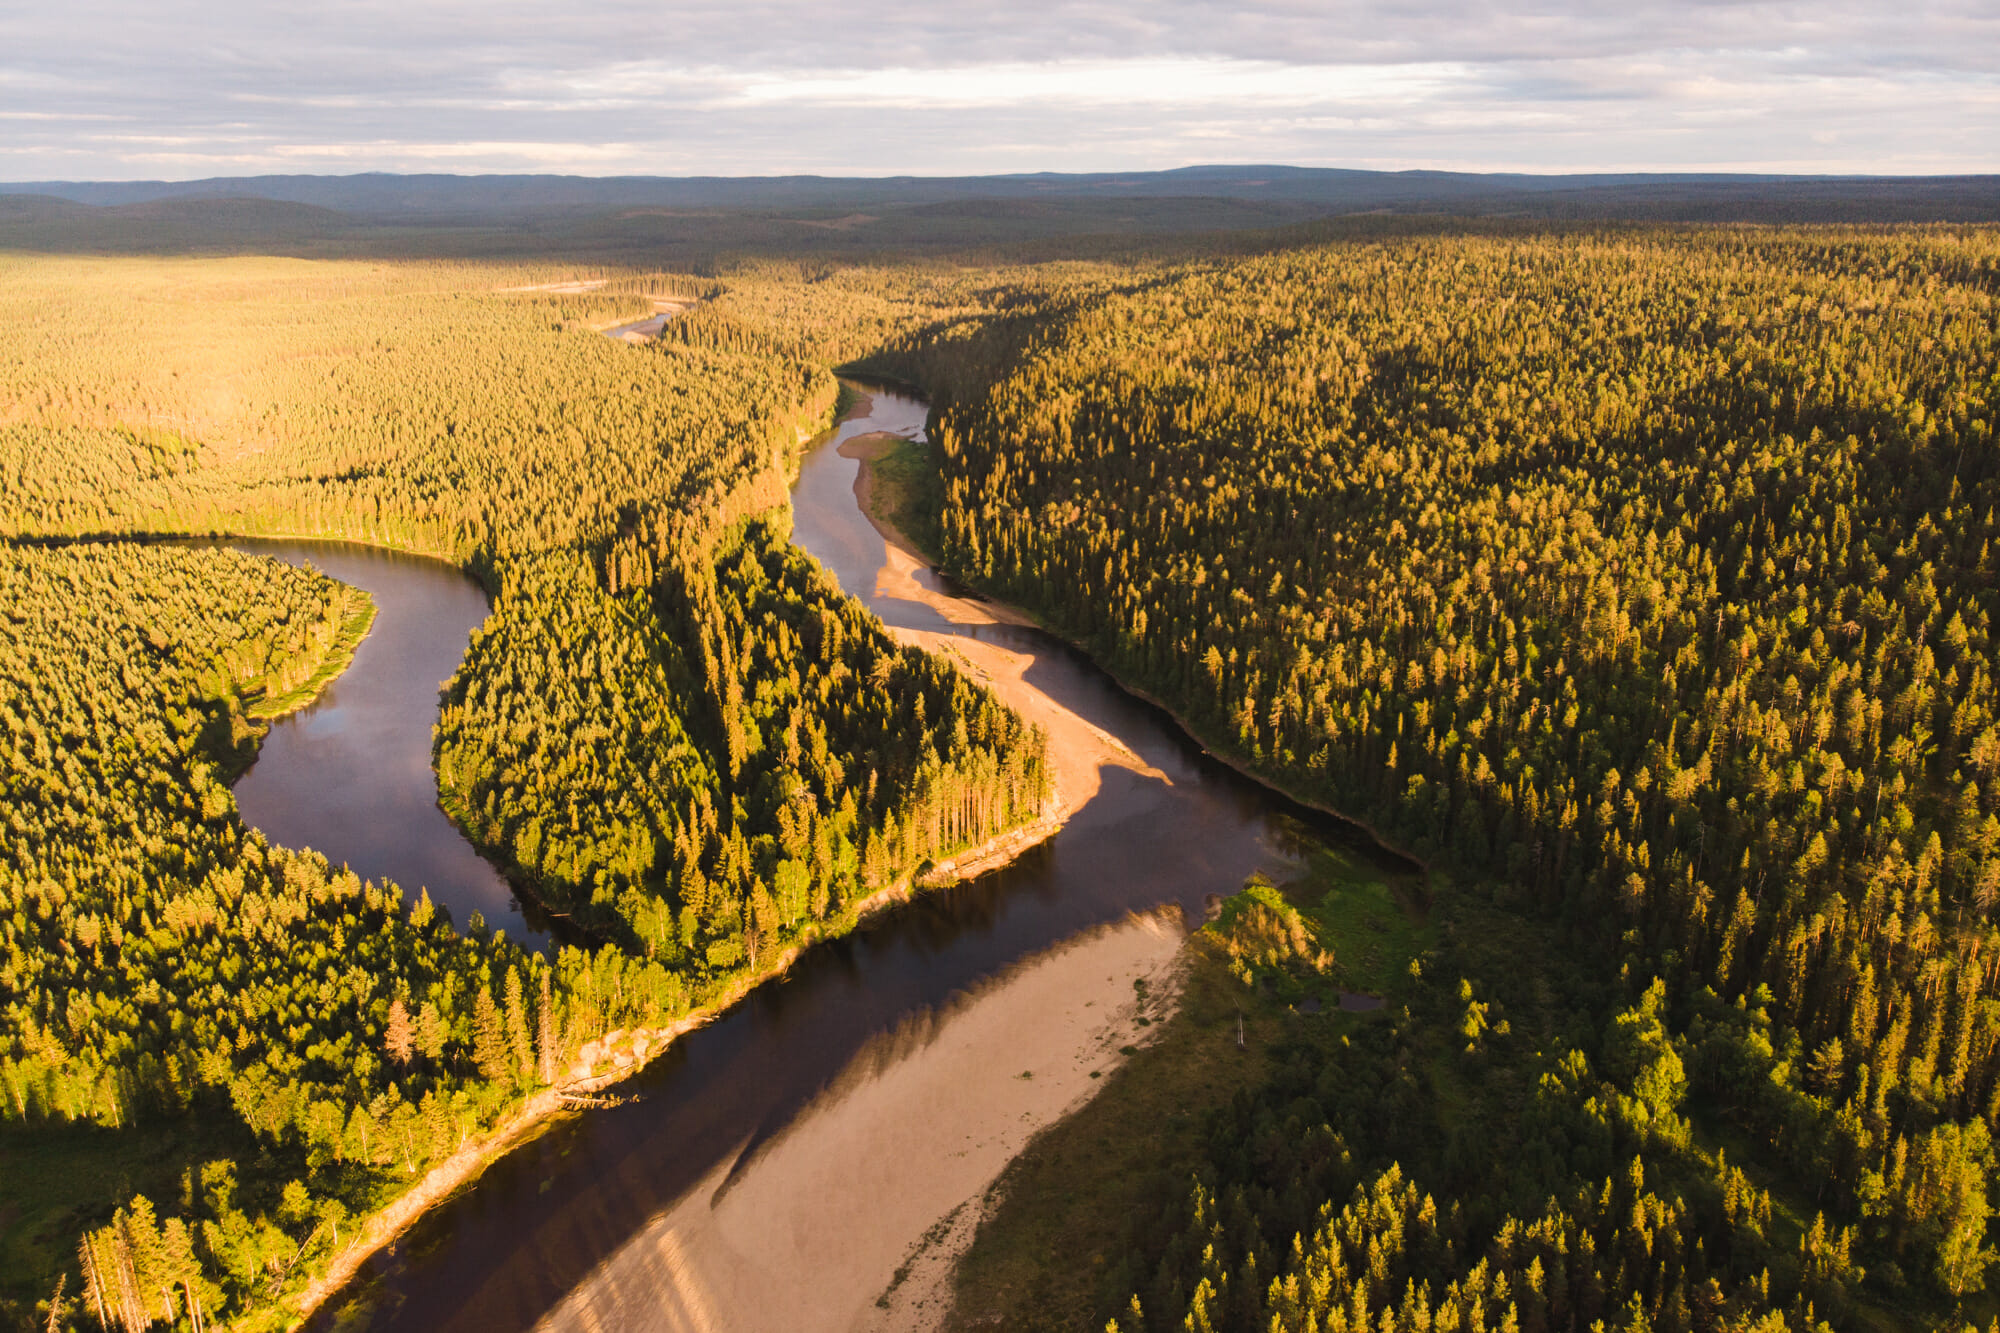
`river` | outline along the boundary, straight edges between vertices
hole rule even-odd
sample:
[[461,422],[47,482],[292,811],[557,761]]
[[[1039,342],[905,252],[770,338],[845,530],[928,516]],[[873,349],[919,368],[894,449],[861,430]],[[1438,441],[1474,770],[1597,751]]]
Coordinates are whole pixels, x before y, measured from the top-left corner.
[[485,621],[491,608],[481,588],[465,572],[437,560],[347,543],[230,540],[227,546],[313,568],[369,593],[377,604],[375,621],[346,670],[308,707],[273,722],[255,761],[233,789],[244,820],[279,845],[318,850],[365,878],[395,881],[412,897],[425,888],[462,929],[473,912],[530,949],[543,948],[543,933],[531,925],[503,876],[477,853],[439,807],[429,745],[439,710],[440,685],[456,671],[472,631]]
[[[871,1311],[912,1237],[842,1239],[857,1218],[910,1210],[918,1233],[984,1184],[960,1162],[970,1150],[932,1122],[1025,1093],[1074,1052],[1090,1059],[1106,1035],[1072,1033],[1090,987],[1122,987],[1128,1005],[1163,906],[1198,922],[1208,895],[1234,891],[1252,871],[1281,866],[1290,820],[1308,815],[1207,757],[1162,712],[1128,695],[1082,657],[1040,631],[1006,624],[958,624],[932,607],[889,594],[888,549],[855,500],[856,461],[838,447],[864,432],[922,430],[925,406],[897,393],[877,392],[865,416],[846,421],[805,458],[794,492],[795,539],[889,624],[1005,651],[1026,665],[1021,677],[1128,753],[1096,770],[1096,792],[1053,837],[1006,867],[878,915],[849,937],[810,950],[787,975],[681,1041],[620,1090],[632,1103],[558,1121],[421,1221],[321,1312],[316,1327],[497,1332],[530,1328],[849,1328],[855,1292]],[[929,1097],[982,1073],[1005,1078],[918,1123],[897,1096]],[[857,1118],[881,1145],[855,1173],[812,1146],[866,1145]],[[1021,1103],[1043,1123],[1062,1108]],[[951,592],[934,574],[918,571],[927,587]],[[812,1295],[803,1323],[790,1302]]]

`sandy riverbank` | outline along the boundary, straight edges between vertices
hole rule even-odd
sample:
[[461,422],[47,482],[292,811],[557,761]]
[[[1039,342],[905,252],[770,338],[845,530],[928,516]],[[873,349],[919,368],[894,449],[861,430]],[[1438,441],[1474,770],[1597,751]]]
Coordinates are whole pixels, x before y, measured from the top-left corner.
[[[807,949],[889,907],[909,901],[918,888],[905,878],[854,903],[841,931],[816,934],[792,944],[755,972],[742,976],[713,1002],[659,1028],[617,1029],[583,1046],[557,1084],[534,1092],[485,1135],[464,1144],[453,1155],[428,1169],[405,1193],[363,1221],[346,1249],[295,1299],[295,1310],[302,1321],[348,1284],[373,1255],[396,1242],[426,1212],[476,1180],[487,1166],[529,1140],[556,1116],[575,1113],[598,1095],[635,1075],[666,1052],[681,1037],[721,1017],[759,986],[782,977]],[[935,868],[925,883],[947,882],[997,866],[1053,834],[1060,822],[1045,818],[1008,832]]]
[[1081,1104],[1144,1031],[1137,1024],[1135,981],[1146,981],[1151,1014],[1173,989],[1183,931],[1176,911],[1126,919],[1080,936],[1015,967],[939,1014],[914,1021],[859,1055],[835,1086],[755,1155],[727,1164],[626,1244],[538,1325],[545,1330],[797,1331],[930,1329],[943,1317],[953,1263],[975,1229],[985,1191],[1034,1134]]
[[[1066,818],[1086,804],[1099,789],[1098,769],[1111,764],[1168,782],[1166,775],[1148,765],[1112,735],[1049,697],[1026,679],[1037,657],[992,643],[937,632],[891,627],[890,632],[900,641],[951,657],[959,668],[989,688],[1030,723],[1043,728],[1057,791],[1057,818]],[[902,442],[895,435],[877,434],[856,437],[840,445],[841,455],[861,460],[854,488],[860,508],[886,543],[885,559],[874,594],[922,604],[955,625],[1008,624],[1033,626],[1028,617],[996,604],[951,596],[927,586],[918,575],[929,569],[907,538],[876,510],[872,462]]]

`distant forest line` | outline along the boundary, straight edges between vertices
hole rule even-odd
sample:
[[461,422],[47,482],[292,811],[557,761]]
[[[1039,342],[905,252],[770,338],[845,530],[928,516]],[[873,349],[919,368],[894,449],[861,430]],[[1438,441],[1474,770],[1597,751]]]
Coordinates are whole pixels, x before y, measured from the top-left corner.
[[63,253],[288,253],[314,256],[440,257],[589,259],[705,271],[737,255],[823,255],[847,259],[903,251],[939,254],[979,247],[1054,245],[1067,255],[1099,253],[1155,238],[1202,236],[1211,247],[1223,232],[1296,228],[1383,215],[1533,224],[1883,224],[2000,222],[2000,176],[1805,176],[1699,173],[1549,174],[1392,172],[1274,166],[1205,166],[1155,172],[860,178],[801,176],[760,178],[393,175],[273,176],[182,181],[0,183],[0,249]]

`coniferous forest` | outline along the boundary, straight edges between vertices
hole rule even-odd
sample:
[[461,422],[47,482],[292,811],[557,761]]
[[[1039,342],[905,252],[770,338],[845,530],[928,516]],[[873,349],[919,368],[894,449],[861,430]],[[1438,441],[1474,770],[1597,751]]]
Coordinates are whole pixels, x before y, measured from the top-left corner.
[[[950,575],[1040,618],[1237,764],[1306,801],[1354,818],[1422,865],[1437,934],[1379,1012],[1295,1025],[1202,1129],[1193,1170],[1160,1173],[1095,1274],[1093,1308],[1041,1311],[1044,1327],[1139,1330],[1804,1330],[1988,1326],[2000,1313],[1993,1206],[2000,1111],[2000,552],[2000,235],[1988,228],[1578,228],[1390,220],[1119,247],[1046,243],[960,256],[712,254],[687,274],[573,269],[449,261],[1,258],[0,491],[7,839],[0,849],[0,1058],[7,1152],[104,1183],[5,1237],[10,1315],[38,1325],[60,1277],[78,1327],[273,1326],[358,1220],[546,1086],[609,1030],[665,1025],[725,996],[790,946],[847,928],[870,896],[1035,816],[1049,791],[1041,737],[941,659],[899,644],[790,542],[785,486],[798,445],[832,417],[839,369],[896,376],[932,397],[930,510],[912,524]],[[445,692],[433,750],[445,807],[478,847],[581,939],[542,959],[492,931],[245,829],[228,789],[268,716],[310,694],[368,619],[360,593],[272,560],[133,538],[209,534],[340,536],[452,559],[483,581],[495,608]],[[1268,903],[1221,922],[1242,976],[1327,964]],[[596,335],[662,294],[698,303],[645,348]],[[138,1169],[76,1170],[198,1121]]]
[[[549,293],[534,270],[245,261],[14,261],[0,507],[15,541],[5,548],[6,909],[1,1065],[8,1150],[45,1168],[29,1226],[10,1229],[4,1266],[14,1315],[37,1326],[60,1278],[73,1316],[107,1326],[284,1326],[295,1298],[367,1216],[623,1031],[659,1029],[737,992],[791,944],[847,929],[871,896],[1039,814],[1047,792],[1039,735],[937,658],[900,645],[785,540],[785,481],[797,444],[830,418],[837,387],[826,366],[791,357],[617,344],[596,334],[677,280],[633,273],[598,295]],[[366,595],[267,558],[119,539],[177,533],[336,536],[451,557],[494,591],[497,610],[449,687],[436,743],[442,798],[472,839],[581,939],[546,959],[400,885],[372,883],[243,827],[227,782],[253,759],[261,719],[307,701],[368,624]]]
[[[2000,251],[1989,233],[1718,233],[1431,239],[1296,250],[1049,293],[1031,336],[922,334],[896,351],[897,363],[940,384],[941,548],[951,572],[1028,608],[1185,715],[1201,736],[1297,793],[1347,812],[1498,906],[1554,924],[1562,979],[1478,978],[1517,993],[1501,1006],[1446,953],[1400,1023],[1324,1050],[1305,1044],[1213,1130],[1208,1166],[1142,1233],[1111,1315],[1121,1329],[1692,1328],[1840,1325],[1863,1297],[1946,1313],[1985,1284],[2000,1085],[2000,785],[1993,646]],[[1440,1114],[1473,1094],[1479,1116]]]

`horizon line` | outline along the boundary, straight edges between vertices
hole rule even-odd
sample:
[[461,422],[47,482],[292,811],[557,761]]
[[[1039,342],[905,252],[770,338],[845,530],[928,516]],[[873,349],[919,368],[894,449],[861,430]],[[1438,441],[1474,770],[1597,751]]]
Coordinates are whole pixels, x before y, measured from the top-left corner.
[[184,176],[69,177],[0,178],[0,188],[38,185],[188,185],[219,181],[272,179],[349,180],[374,177],[397,179],[441,178],[458,180],[521,179],[597,181],[766,181],[811,180],[873,182],[1165,176],[1204,171],[1274,171],[1382,176],[1450,176],[1480,178],[1586,179],[1612,177],[1671,180],[1816,181],[1942,181],[2000,179],[2000,165],[1985,171],[1915,172],[1729,170],[1710,168],[1659,169],[1655,167],[1560,170],[1537,168],[1352,167],[1270,162],[1200,162],[1165,168],[983,172],[797,172],[750,174],[700,173],[677,174],[621,172],[600,174],[581,171],[406,171],[375,169],[344,172],[270,171]]

